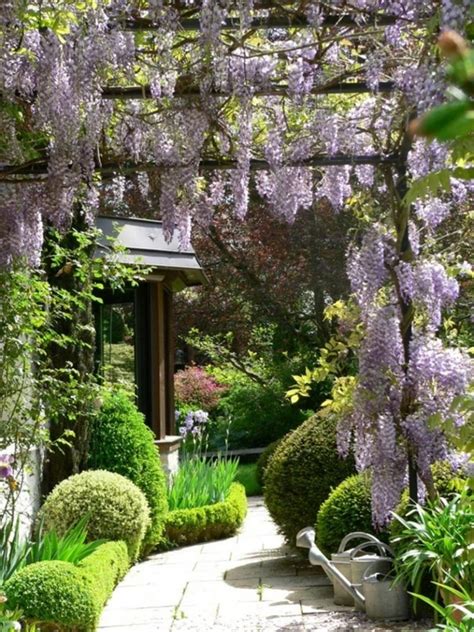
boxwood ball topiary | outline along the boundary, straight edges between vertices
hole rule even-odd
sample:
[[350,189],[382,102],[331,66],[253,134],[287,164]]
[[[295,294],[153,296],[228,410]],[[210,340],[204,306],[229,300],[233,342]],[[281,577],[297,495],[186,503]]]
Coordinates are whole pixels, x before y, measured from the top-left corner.
[[13,574],[3,587],[8,601],[9,608],[20,609],[24,618],[45,623],[60,623],[68,629],[93,630],[100,613],[100,608],[95,599],[89,583],[80,569],[67,562],[59,561],[46,561],[29,565]]
[[337,452],[336,437],[336,420],[332,417],[321,418],[314,416],[307,420],[280,443],[267,465],[264,478],[264,499],[272,517],[289,543],[294,545],[297,532],[303,527],[314,525],[319,508],[334,487],[355,471],[352,458],[344,459],[340,458]]
[[261,486],[263,487],[264,481],[264,477],[266,468],[272,456],[281,442],[287,435],[283,435],[285,436],[274,441],[267,446],[259,457],[257,461],[257,478]]
[[61,536],[84,516],[88,515],[88,539],[123,540],[127,545],[131,561],[135,560],[150,522],[148,505],[145,496],[137,486],[121,475],[102,470],[94,470],[71,476],[56,486],[47,498],[38,517],[43,520],[45,529],[54,530]]
[[334,489],[323,503],[318,511],[316,525],[316,537],[318,545],[327,554],[335,552],[344,536],[351,532],[360,531],[373,534],[383,541],[387,541],[387,532],[376,532],[372,523],[371,490],[371,479],[369,474],[364,473],[348,477]]
[[92,427],[88,466],[93,469],[103,469],[123,475],[137,485],[145,495],[149,505],[151,522],[144,541],[145,552],[153,548],[160,542],[164,528],[165,516],[168,510],[166,478],[160,462],[152,431],[146,426],[143,416],[125,391],[117,390],[105,394],[100,412]]

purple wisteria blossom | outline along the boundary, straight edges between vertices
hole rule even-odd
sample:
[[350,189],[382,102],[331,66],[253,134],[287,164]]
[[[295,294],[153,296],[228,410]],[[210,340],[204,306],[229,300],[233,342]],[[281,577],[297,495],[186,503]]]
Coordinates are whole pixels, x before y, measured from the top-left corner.
[[4,454],[0,454],[0,478],[6,479],[13,476],[13,469],[14,457],[13,455],[2,453]]

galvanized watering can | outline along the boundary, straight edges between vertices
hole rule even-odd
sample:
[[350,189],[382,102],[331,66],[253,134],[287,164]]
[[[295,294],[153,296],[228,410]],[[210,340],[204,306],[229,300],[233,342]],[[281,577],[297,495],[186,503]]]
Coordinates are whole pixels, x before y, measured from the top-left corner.
[[315,543],[315,532],[310,526],[299,531],[296,538],[296,546],[309,549],[309,560],[312,565],[321,565],[334,586],[338,586],[345,595],[355,603],[364,609],[365,607],[365,599],[361,591],[353,587],[350,579],[333,563],[322,553]]
[[[296,543],[298,547],[309,549],[309,560],[312,565],[321,565],[333,584],[335,593],[335,603],[347,605],[355,605],[358,610],[366,611],[369,618],[400,619],[408,618],[408,602],[406,591],[401,587],[392,587],[387,575],[391,567],[391,558],[383,555],[364,555],[358,558],[356,554],[370,546],[376,546],[381,553],[392,553],[390,548],[373,536],[359,532],[347,535],[341,543],[338,553],[334,554],[331,561],[322,553],[315,543],[315,533],[311,526],[303,529],[297,534]],[[350,540],[366,538],[365,542],[348,551],[344,550]],[[354,578],[351,572],[354,568]]]
[[[357,555],[366,548],[371,547],[376,547],[383,553],[381,547],[385,546],[375,536],[362,532],[354,532],[345,536],[341,542],[337,552],[331,555],[331,560],[333,564],[349,581],[354,586],[361,592],[361,579],[367,563],[363,564],[355,562]],[[339,605],[355,606],[359,609],[364,609],[355,602],[354,598],[343,589],[339,583],[333,581],[334,587],[334,602]],[[353,540],[363,540],[363,542],[356,547],[347,549],[347,545]],[[380,556],[371,555],[368,561],[373,562]],[[387,565],[381,565],[380,570],[384,569]],[[353,572],[356,576],[354,581]]]
[[373,572],[373,568],[369,567],[365,570],[362,580],[362,591],[365,598],[365,607],[367,616],[371,619],[405,620],[409,618],[410,611],[408,595],[404,587],[400,585],[393,585],[391,577],[387,573]]

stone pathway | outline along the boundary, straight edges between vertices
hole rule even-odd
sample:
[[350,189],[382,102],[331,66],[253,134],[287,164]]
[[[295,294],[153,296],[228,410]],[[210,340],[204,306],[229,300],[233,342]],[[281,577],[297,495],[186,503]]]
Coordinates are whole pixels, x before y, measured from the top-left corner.
[[332,601],[332,586],[319,568],[311,567],[307,561],[287,548],[270,518],[261,498],[250,498],[249,512],[240,534],[228,539],[184,548],[152,556],[134,567],[116,589],[103,613],[100,623],[100,632],[187,632],[212,630],[216,632],[233,631],[237,632],[296,631],[316,630],[331,632],[402,630],[406,632],[423,629],[414,624],[388,627],[376,626],[351,609],[334,605]]

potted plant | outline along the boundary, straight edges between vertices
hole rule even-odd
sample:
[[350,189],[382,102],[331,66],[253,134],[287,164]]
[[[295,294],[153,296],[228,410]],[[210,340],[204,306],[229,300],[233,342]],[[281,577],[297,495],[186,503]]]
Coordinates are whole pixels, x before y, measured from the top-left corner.
[[[411,585],[415,596],[419,597],[422,580],[428,576],[435,589],[434,603],[438,603],[438,596],[441,596],[450,613],[450,617],[459,621],[463,618],[463,611],[454,606],[463,597],[459,595],[459,586],[468,594],[472,594],[474,586],[474,567],[472,556],[474,537],[474,511],[471,497],[467,488],[460,494],[454,494],[450,499],[440,498],[423,506],[416,504],[409,512],[406,518],[394,515],[403,527],[402,533],[392,540],[396,550],[395,566],[398,581]],[[424,597],[420,597],[424,602],[428,600]]]

